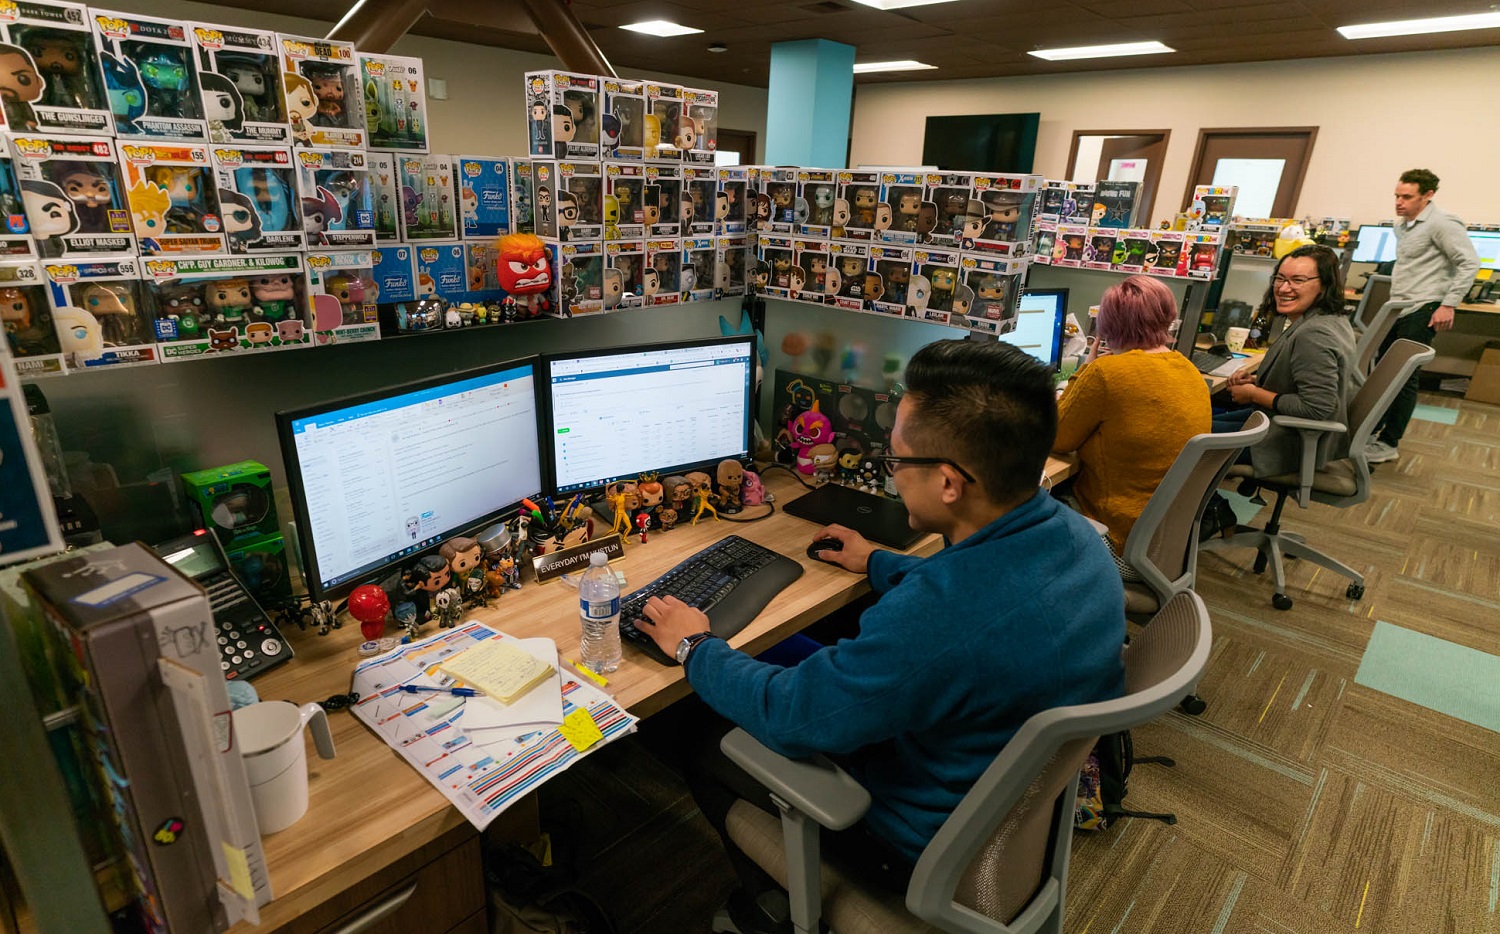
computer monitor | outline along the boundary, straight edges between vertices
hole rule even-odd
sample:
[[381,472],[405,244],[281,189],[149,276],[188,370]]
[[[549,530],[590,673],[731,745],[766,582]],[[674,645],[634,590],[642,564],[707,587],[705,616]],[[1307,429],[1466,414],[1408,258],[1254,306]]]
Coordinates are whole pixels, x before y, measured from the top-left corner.
[[523,498],[540,496],[548,486],[540,450],[540,361],[530,357],[449,374],[277,414],[278,429],[301,547],[305,583],[313,599],[335,599],[362,583],[380,579],[393,566],[448,539],[478,529],[514,511]]
[[1393,227],[1387,224],[1382,225],[1362,225],[1357,232],[1357,245],[1351,257],[1352,262],[1378,263],[1393,262],[1396,257],[1396,241]]
[[1479,231],[1471,230],[1467,232],[1480,259],[1482,268],[1492,270],[1500,270],[1500,231]]
[[1065,289],[1027,289],[1022,291],[1019,302],[1016,328],[1001,339],[1025,351],[1055,369],[1059,364],[1069,290]]
[[743,335],[546,356],[548,458],[558,494],[578,492],[649,472],[669,473],[713,466],[724,459],[749,457],[751,448],[754,336]]

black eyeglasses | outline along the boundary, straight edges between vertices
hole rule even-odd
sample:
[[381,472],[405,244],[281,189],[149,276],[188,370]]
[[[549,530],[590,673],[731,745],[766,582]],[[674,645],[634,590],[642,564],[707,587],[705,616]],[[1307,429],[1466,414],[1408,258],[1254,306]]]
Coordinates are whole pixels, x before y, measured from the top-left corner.
[[885,473],[889,476],[893,476],[896,468],[902,465],[946,465],[952,467],[967,481],[973,483],[977,482],[976,478],[956,462],[948,458],[932,457],[881,455],[876,455],[873,459],[883,467]]

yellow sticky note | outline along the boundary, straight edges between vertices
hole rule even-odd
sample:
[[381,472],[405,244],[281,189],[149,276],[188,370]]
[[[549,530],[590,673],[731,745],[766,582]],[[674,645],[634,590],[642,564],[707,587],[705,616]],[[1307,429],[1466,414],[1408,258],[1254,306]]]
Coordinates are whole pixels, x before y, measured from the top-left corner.
[[479,690],[489,697],[504,704],[510,704],[548,678],[555,669],[511,643],[498,640],[489,640],[466,650],[446,660],[439,666],[439,670]]
[[254,899],[254,890],[247,858],[243,849],[233,846],[227,842],[221,841],[221,847],[227,863],[230,877],[229,881],[233,889],[242,896],[248,899]]
[[598,728],[590,713],[586,709],[580,708],[564,718],[559,730],[562,736],[578,751],[584,751],[603,738],[603,734]]

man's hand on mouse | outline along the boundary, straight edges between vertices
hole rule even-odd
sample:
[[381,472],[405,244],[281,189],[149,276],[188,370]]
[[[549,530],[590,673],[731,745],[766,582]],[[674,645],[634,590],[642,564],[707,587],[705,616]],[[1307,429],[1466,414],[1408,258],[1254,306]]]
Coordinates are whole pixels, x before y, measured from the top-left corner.
[[870,554],[875,550],[875,546],[858,533],[845,527],[836,524],[828,526],[815,535],[814,541],[821,539],[834,539],[842,543],[842,550],[824,550],[817,560],[835,564],[857,574],[866,574]]
[[650,636],[668,657],[674,657],[679,644],[684,637],[710,629],[709,618],[702,611],[688,605],[674,596],[660,597],[652,596],[642,609],[648,625],[639,627]]

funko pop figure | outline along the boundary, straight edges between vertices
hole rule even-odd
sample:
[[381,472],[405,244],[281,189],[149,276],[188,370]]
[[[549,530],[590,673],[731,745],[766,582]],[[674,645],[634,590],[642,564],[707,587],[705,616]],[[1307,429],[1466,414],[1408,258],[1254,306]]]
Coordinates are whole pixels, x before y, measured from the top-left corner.
[[312,132],[310,128],[319,112],[319,102],[312,83],[305,77],[294,72],[284,74],[286,105],[294,141],[309,146],[312,141]]
[[56,238],[61,238],[78,230],[79,222],[72,201],[57,184],[43,180],[24,180],[20,182],[22,199],[33,236],[49,244],[53,249],[57,248]]
[[0,97],[11,129],[36,130],[38,125],[32,105],[42,98],[47,83],[38,70],[37,65],[30,53],[20,46],[0,43]]
[[284,273],[258,276],[249,280],[250,293],[253,298],[253,312],[256,317],[273,322],[282,322],[282,319],[298,317],[293,314],[296,301],[296,291],[292,276]]

